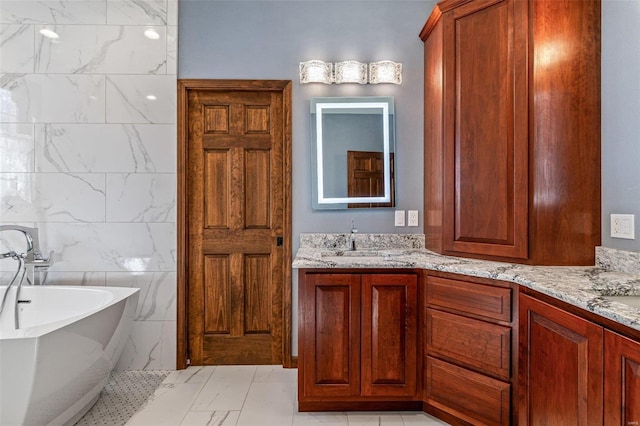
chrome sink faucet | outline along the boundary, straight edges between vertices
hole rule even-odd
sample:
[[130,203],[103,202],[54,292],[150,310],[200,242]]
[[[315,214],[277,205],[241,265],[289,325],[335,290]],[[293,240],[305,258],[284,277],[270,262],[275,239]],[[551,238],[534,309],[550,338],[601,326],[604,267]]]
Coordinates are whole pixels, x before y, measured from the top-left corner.
[[355,226],[355,222],[353,218],[351,221],[351,227],[349,239],[349,250],[351,251],[355,251],[356,249],[355,235],[358,231],[358,230]]

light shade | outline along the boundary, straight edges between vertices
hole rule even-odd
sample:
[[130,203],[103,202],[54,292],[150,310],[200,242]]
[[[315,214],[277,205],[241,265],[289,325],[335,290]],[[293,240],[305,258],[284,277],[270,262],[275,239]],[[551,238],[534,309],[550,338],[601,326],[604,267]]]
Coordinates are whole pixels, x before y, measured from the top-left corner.
[[299,67],[300,83],[304,84],[309,83],[318,83],[331,84],[333,81],[333,64],[318,60],[311,60],[304,62],[300,62]]
[[373,62],[369,64],[369,83],[372,84],[389,83],[398,84],[402,84],[402,64],[393,62],[394,61],[382,60],[384,61]]
[[344,83],[350,83],[367,84],[367,64],[352,60],[336,62],[335,67],[335,83],[339,84]]

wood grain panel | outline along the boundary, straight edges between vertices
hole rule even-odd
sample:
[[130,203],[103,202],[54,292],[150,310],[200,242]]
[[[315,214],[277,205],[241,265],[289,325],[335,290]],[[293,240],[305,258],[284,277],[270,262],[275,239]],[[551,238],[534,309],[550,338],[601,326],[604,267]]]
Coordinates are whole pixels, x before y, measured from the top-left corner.
[[204,133],[225,134],[229,132],[229,105],[204,105]]
[[256,350],[256,347],[263,348],[269,348],[271,344],[271,336],[265,334],[251,335],[251,340],[247,340],[244,336],[225,336],[224,340],[220,338],[222,336],[210,335],[204,336],[203,345],[203,354],[202,363],[205,365],[266,365],[273,364],[273,354],[268,350]]
[[359,312],[360,296],[360,277],[356,274],[307,274],[304,284],[304,292],[306,296],[302,301],[302,322],[306,326],[305,339],[301,348],[301,356],[304,360],[302,374],[303,393],[302,400],[306,396],[351,396],[359,394],[360,386],[360,316]]
[[534,59],[531,73],[532,101],[532,163],[535,185],[530,196],[533,203],[532,229],[535,234],[532,247],[541,264],[567,264],[570,258],[574,264],[594,265],[594,247],[600,245],[601,233],[601,166],[600,69],[601,36],[600,25],[601,2],[597,0],[588,1],[558,0],[537,0],[531,3],[533,17],[531,26]]
[[524,425],[555,424],[601,425],[603,421],[603,329],[595,324],[525,295],[521,294],[519,299],[520,319],[520,384],[522,388],[519,415],[519,424]]
[[204,291],[205,295],[204,301],[205,333],[228,334],[231,332],[231,308],[230,270],[229,256],[223,255],[209,255],[204,257]]
[[491,286],[458,280],[429,276],[427,280],[427,301],[429,305],[446,308],[495,320],[507,322],[511,321],[511,289]]
[[514,13],[514,0],[480,0],[467,3],[443,15],[445,72],[445,146],[444,153],[445,175],[443,244],[444,250],[527,258],[527,142],[526,85],[524,81],[516,87],[517,74],[526,75],[526,70],[514,68],[516,54],[526,58],[526,40],[515,47]]
[[426,358],[426,398],[428,403],[441,410],[472,424],[495,425],[510,425],[510,402],[511,384],[497,380],[431,357]]
[[245,108],[245,133],[249,134],[253,133],[270,134],[270,109],[269,105],[247,105]]
[[605,400],[604,417],[606,426],[629,425],[640,425],[640,343],[606,330],[605,331],[605,374],[604,390]]
[[[513,176],[513,139],[509,133],[509,123],[513,114],[512,89],[509,78],[504,78],[506,72],[512,65],[510,58],[508,3],[502,2],[459,17],[455,21],[455,80],[456,84],[455,155],[457,191],[455,201],[455,240],[481,240],[513,244],[513,181],[504,177]],[[479,88],[478,81],[483,81]]]
[[406,274],[367,274],[362,276],[362,374],[361,395],[411,396],[416,394],[417,356],[417,276]]
[[205,228],[220,228],[224,229],[229,227],[229,203],[230,177],[229,151],[225,150],[209,150],[204,153],[205,170],[204,171],[204,190],[208,197],[201,199],[204,204]]
[[437,19],[440,15],[437,6],[424,28],[429,30],[428,35],[423,30],[424,38],[424,68],[425,72],[424,87],[424,218],[425,244],[428,249],[438,252],[443,252],[443,195],[444,184],[443,145],[444,141],[443,126],[443,118],[444,114],[443,105],[443,27],[442,20]]
[[[180,83],[180,145],[179,188],[187,192],[178,197],[189,206],[180,205],[179,232],[180,271],[179,296],[188,295],[188,347],[192,365],[212,364],[278,364],[284,360],[291,366],[290,342],[283,342],[283,331],[289,335],[291,320],[283,315],[283,310],[290,314],[290,208],[290,130],[290,82],[283,81],[271,82],[189,81]],[[228,295],[221,290],[205,295],[205,256],[228,256]],[[213,311],[208,315],[212,333],[206,331],[204,308],[207,296],[219,304],[226,297],[230,306],[228,315]],[[247,212],[246,181],[265,201],[257,212]],[[253,225],[257,223],[260,227],[246,228],[247,213]],[[179,334],[184,330],[184,317],[179,317]],[[244,153],[254,150],[264,152],[249,154],[248,162]],[[246,134],[247,125],[256,133]],[[179,343],[183,345],[183,336],[178,336]],[[283,236],[281,245],[275,237]],[[179,351],[180,358],[184,355],[182,346]],[[178,315],[185,315],[182,306]],[[178,365],[184,366],[182,358]]]
[[[347,151],[347,195],[350,197],[379,197],[384,196],[384,156],[383,152],[368,151]],[[348,208],[392,207],[395,206],[395,190],[394,153],[390,153],[390,201],[385,203],[349,203]]]
[[269,150],[245,150],[245,189],[244,193],[245,197],[245,228],[250,229],[254,228],[261,229],[269,228],[270,218],[271,169],[270,164],[271,159]]
[[263,255],[245,255],[244,260],[245,292],[244,296],[245,300],[244,319],[245,328],[244,332],[248,334],[266,333],[270,333],[271,327],[271,310],[272,302],[271,297],[272,293],[271,284],[271,259],[269,254]]
[[511,363],[511,328],[431,309],[427,309],[427,327],[426,336],[427,352],[433,355],[437,355],[480,371],[482,373],[492,375],[506,381],[510,381]]

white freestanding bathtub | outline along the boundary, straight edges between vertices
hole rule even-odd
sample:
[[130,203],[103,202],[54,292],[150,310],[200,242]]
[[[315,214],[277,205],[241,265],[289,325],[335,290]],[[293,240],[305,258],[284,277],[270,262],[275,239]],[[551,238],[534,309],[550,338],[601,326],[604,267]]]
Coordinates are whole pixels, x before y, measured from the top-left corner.
[[[14,311],[15,287],[11,288],[4,310],[0,316],[0,426],[26,425],[63,425],[75,423],[96,401],[121,353],[130,332],[138,298],[138,289],[128,288],[57,286],[22,286],[19,299],[19,329],[14,329]],[[6,290],[5,286],[0,288],[0,299]]]

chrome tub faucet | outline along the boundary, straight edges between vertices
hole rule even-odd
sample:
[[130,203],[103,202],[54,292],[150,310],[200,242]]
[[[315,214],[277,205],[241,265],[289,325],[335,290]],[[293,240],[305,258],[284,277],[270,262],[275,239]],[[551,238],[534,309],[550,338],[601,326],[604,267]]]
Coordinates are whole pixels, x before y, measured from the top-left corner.
[[[28,283],[37,285],[45,283],[46,277],[41,281],[40,274],[36,274],[36,270],[50,267],[53,263],[54,252],[51,251],[48,258],[43,257],[39,244],[38,228],[33,228],[17,225],[1,225],[0,232],[5,231],[17,231],[23,234],[27,243],[27,252],[18,255],[23,261]],[[11,253],[16,254],[14,249],[9,252],[2,255],[2,257],[11,257],[15,259],[15,257],[8,254]]]

